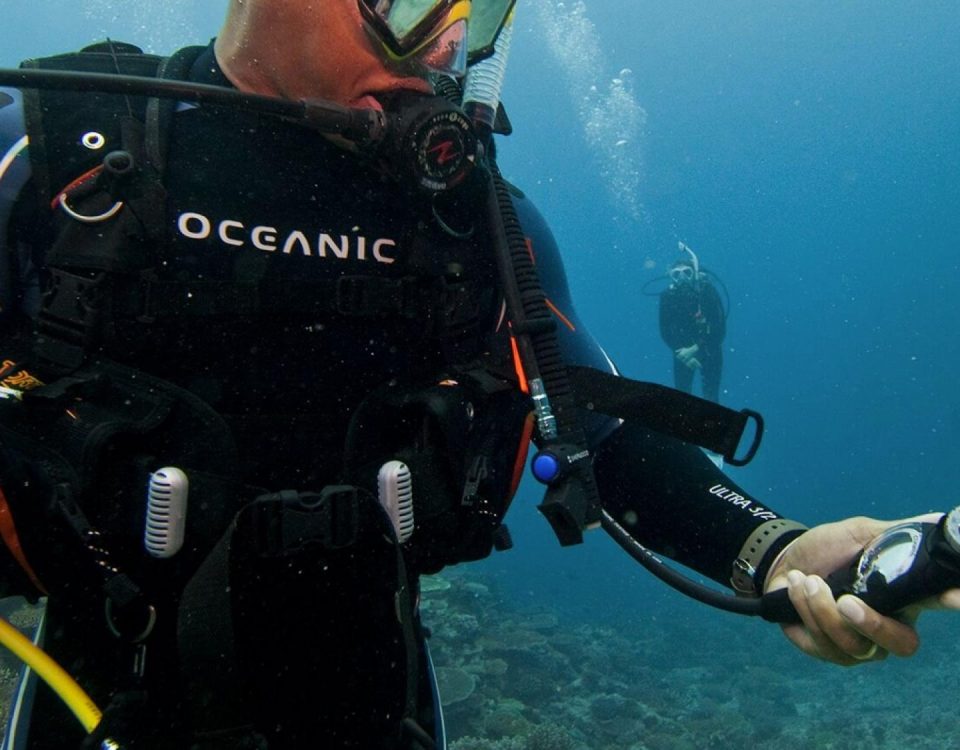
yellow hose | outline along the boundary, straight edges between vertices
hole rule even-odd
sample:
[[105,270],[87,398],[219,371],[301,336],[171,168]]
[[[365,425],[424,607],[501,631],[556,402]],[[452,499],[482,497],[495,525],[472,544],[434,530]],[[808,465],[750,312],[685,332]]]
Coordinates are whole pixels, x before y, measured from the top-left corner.
[[11,651],[41,677],[60,698],[74,714],[83,726],[87,733],[91,733],[101,721],[102,713],[82,688],[49,656],[41,649],[34,644],[6,620],[0,617],[0,643]]

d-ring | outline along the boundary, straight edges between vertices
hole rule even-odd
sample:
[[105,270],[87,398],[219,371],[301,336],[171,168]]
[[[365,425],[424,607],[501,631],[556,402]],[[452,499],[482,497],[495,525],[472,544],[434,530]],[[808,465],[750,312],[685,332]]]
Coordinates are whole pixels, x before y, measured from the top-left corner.
[[140,633],[131,638],[123,634],[116,625],[113,618],[113,605],[111,599],[106,599],[105,604],[105,615],[108,628],[113,635],[119,639],[124,639],[131,643],[138,643],[142,641],[151,634],[156,622],[157,613],[153,605],[146,605],[146,621],[144,626]]
[[59,205],[71,218],[82,223],[93,224],[108,220],[117,214],[123,207],[123,201],[116,201],[113,206],[102,213],[97,215],[84,215],[77,212],[68,205],[66,193],[61,193],[59,197]]
[[862,661],[866,661],[871,659],[877,654],[878,648],[878,643],[873,643],[869,649],[865,653],[861,655],[852,655],[853,658]]

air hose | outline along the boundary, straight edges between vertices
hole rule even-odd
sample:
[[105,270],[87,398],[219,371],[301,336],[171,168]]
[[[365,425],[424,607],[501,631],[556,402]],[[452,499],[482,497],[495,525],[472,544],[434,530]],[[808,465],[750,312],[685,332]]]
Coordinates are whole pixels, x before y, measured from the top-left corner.
[[470,67],[464,89],[464,111],[470,115],[485,147],[490,178],[487,211],[488,224],[493,230],[492,241],[513,337],[536,413],[541,457],[552,465],[549,473],[535,472],[535,476],[548,486],[540,509],[563,546],[581,543],[583,529],[599,524],[600,518],[600,499],[593,474],[592,460],[556,332],[556,321],[550,310],[508,186],[497,166],[491,140],[512,33],[512,14],[496,42],[494,55]]
[[100,722],[102,713],[90,697],[62,667],[47,654],[6,620],[0,617],[0,643],[11,651],[38,675],[60,698],[76,717],[88,734],[93,732]]
[[17,88],[63,90],[137,96],[147,96],[246,109],[273,116],[327,133],[338,134],[362,147],[381,142],[386,126],[385,118],[377,110],[352,108],[321,101],[296,101],[248,93],[225,87],[184,81],[118,74],[52,70],[0,68],[0,85]]

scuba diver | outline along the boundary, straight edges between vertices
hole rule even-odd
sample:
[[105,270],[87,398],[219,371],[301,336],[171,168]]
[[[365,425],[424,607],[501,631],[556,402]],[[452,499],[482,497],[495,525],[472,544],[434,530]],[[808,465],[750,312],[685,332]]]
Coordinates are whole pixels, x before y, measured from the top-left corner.
[[659,326],[662,339],[673,352],[674,382],[676,388],[691,394],[695,372],[700,370],[704,398],[719,403],[720,385],[723,363],[722,345],[726,332],[727,312],[715,287],[700,266],[696,253],[681,241],[678,248],[688,256],[675,261],[669,271],[670,285],[659,295]]
[[221,32],[209,46],[184,48],[163,59],[110,40],[74,53],[30,60],[0,76],[0,570],[2,593],[46,602],[36,645],[61,671],[36,656],[18,692],[5,739],[8,748],[350,748],[404,750],[445,747],[444,727],[418,597],[418,577],[510,547],[504,518],[534,443],[533,474],[546,486],[541,510],[565,546],[600,525],[626,546],[647,545],[738,594],[726,597],[749,606],[779,590],[792,607],[782,626],[789,640],[810,656],[847,666],[915,652],[919,640],[908,620],[882,614],[854,595],[835,596],[823,581],[893,523],[860,517],[808,528],[763,505],[721,472],[689,436],[690,413],[706,415],[692,435],[714,446],[707,429],[729,410],[621,378],[573,309],[555,239],[529,199],[499,176],[494,143],[512,129],[497,96],[481,90],[508,37],[511,2],[439,0],[231,0]]

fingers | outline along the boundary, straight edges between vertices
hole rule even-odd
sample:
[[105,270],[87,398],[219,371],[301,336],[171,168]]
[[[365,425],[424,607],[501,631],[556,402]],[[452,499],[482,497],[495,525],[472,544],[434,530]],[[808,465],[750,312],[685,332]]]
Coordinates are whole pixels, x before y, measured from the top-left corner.
[[911,624],[891,617],[883,616],[852,595],[841,596],[837,603],[838,610],[846,621],[872,642],[888,652],[901,657],[911,656],[919,646],[919,637]]
[[938,602],[941,607],[954,610],[960,610],[960,589],[949,589],[938,596]]
[[831,662],[847,666],[884,659],[889,652],[901,656],[908,656],[916,650],[918,643],[916,633],[909,625],[880,615],[852,596],[841,597],[840,602],[835,601],[826,583],[818,576],[806,576],[792,569],[787,575],[788,594],[804,624],[784,626],[784,633],[796,646],[809,655]]

